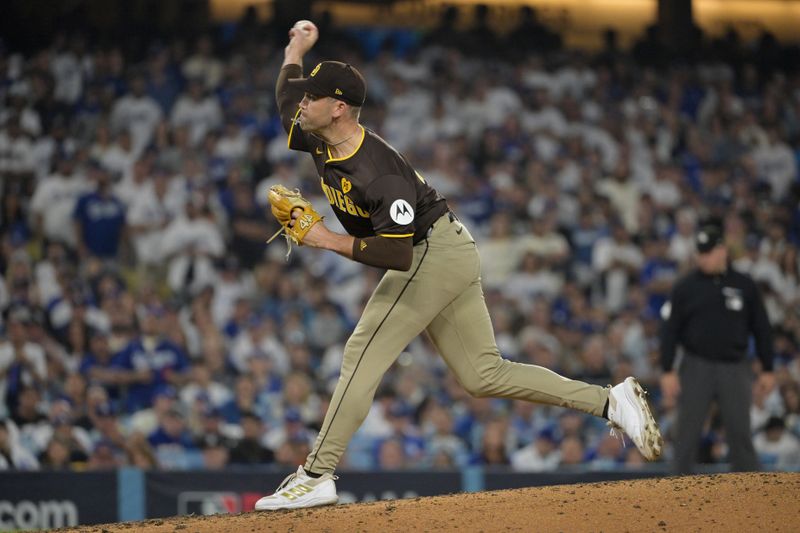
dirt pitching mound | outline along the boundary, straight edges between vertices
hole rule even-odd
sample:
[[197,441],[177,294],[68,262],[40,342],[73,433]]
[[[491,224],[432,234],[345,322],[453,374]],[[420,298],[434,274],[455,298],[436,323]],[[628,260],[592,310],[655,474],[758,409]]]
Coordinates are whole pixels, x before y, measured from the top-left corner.
[[719,531],[730,532],[776,531],[795,532],[800,530],[800,473],[754,473],[680,477],[529,488],[335,506],[304,510],[241,513],[237,515],[192,516],[97,526],[89,526],[60,530],[105,533],[282,532],[424,532],[458,531],[480,532],[511,531],[564,532]]

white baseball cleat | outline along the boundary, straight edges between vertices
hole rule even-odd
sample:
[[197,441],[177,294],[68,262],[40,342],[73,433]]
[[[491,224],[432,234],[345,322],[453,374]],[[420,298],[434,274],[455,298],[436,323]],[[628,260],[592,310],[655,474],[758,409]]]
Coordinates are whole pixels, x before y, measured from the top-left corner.
[[655,460],[662,454],[663,440],[656,422],[652,414],[646,398],[646,393],[636,379],[632,377],[628,377],[621,383],[613,387],[609,393],[608,419],[613,433],[615,428],[621,429],[629,436],[643,456],[649,461]]
[[297,472],[291,474],[284,479],[274,494],[263,497],[256,502],[254,509],[258,511],[303,508],[334,504],[338,501],[338,497],[334,481],[339,478],[327,472],[318,478],[312,478],[305,471],[303,467],[299,466]]

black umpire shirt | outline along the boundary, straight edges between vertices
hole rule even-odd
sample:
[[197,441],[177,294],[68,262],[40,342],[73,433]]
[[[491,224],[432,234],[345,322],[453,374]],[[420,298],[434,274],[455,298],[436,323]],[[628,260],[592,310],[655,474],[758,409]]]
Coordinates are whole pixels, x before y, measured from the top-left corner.
[[661,362],[663,371],[671,371],[678,344],[682,345],[688,354],[710,360],[730,362],[743,361],[747,356],[750,333],[754,335],[756,352],[765,372],[773,369],[773,351],[771,329],[764,305],[755,282],[751,278],[728,267],[724,273],[711,275],[695,270],[678,281],[673,289],[671,297],[662,310],[665,321],[661,334]]

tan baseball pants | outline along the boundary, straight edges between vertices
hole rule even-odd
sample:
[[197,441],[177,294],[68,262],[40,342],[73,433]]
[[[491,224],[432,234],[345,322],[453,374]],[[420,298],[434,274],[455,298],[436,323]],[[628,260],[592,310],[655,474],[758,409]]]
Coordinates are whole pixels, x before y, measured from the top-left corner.
[[317,474],[334,471],[352,436],[367,415],[380,380],[404,348],[420,333],[426,332],[460,383],[472,395],[510,398],[573,408],[597,416],[601,416],[610,389],[565,378],[543,367],[511,362],[500,357],[480,283],[480,261],[473,238],[462,224],[445,214],[434,223],[426,239],[414,246],[414,259],[409,272],[389,270],[378,285],[345,348],[340,376],[314,448],[306,460],[305,469]]

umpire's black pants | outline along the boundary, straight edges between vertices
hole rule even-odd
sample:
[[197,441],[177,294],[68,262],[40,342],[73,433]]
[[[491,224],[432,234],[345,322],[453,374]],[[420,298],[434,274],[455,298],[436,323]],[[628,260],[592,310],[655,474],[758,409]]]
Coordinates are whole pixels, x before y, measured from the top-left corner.
[[749,471],[758,470],[759,465],[753,445],[750,427],[750,411],[752,391],[752,373],[748,362],[716,362],[698,357],[688,356],[683,359],[679,372],[681,391],[678,403],[677,435],[675,444],[674,469],[679,474],[691,473],[692,468],[696,461],[704,423],[709,412],[712,401],[716,400],[719,406],[729,451],[729,460],[734,471]]

